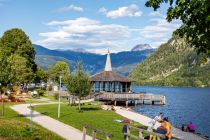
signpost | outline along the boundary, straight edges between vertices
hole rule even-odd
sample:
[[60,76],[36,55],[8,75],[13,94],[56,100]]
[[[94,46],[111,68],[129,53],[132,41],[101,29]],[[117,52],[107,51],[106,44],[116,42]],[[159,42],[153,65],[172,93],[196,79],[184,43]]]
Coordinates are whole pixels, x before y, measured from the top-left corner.
[[33,110],[31,103],[30,105],[30,132],[32,132],[32,122]]
[[61,88],[61,80],[62,76],[60,74],[60,84],[59,91],[58,104],[58,118],[60,118],[60,100]]

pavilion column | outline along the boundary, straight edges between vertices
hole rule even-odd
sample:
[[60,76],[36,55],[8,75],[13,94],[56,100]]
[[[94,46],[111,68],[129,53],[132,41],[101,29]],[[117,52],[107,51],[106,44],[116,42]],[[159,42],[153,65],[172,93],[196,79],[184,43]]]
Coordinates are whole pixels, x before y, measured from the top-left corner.
[[124,92],[127,92],[127,81],[126,84],[126,91]]
[[96,82],[93,83],[94,92],[95,92],[96,86]]

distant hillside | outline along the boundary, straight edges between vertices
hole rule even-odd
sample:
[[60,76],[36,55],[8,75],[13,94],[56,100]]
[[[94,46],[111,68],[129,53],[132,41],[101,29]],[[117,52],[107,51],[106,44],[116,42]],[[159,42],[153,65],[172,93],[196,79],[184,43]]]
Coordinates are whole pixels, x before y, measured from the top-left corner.
[[153,85],[176,86],[183,86],[204,87],[210,87],[210,61],[206,62],[207,63],[200,66],[198,62],[200,61],[201,56],[197,56],[195,50],[187,46],[187,45],[183,39],[179,39],[175,38],[170,40],[166,43],[162,45],[149,57],[144,61],[138,64],[133,70],[130,74],[130,77],[135,80],[140,84],[145,85]]
[[[39,45],[34,45],[36,52],[36,63],[40,66],[45,70],[51,65],[55,64],[58,61],[64,61],[68,63],[70,65],[71,69],[74,69],[76,64],[78,61],[82,61],[84,69],[90,73],[90,74],[94,74],[104,69],[104,67],[106,59],[106,55],[95,54],[93,53],[70,50],[62,51],[64,50],[50,50]],[[136,64],[142,61],[148,57],[151,53],[155,51],[154,49],[147,49],[145,50],[131,52],[133,51],[128,51],[116,53],[111,53],[112,66],[114,70],[122,74],[126,75],[133,69]]]
[[62,57],[57,56],[43,55],[36,55],[35,60],[38,66],[39,66],[45,70],[47,71],[49,66],[51,65],[55,65],[58,61],[63,61],[67,63],[68,65],[69,63],[70,68],[75,68],[76,65],[75,62],[72,61],[64,58]]

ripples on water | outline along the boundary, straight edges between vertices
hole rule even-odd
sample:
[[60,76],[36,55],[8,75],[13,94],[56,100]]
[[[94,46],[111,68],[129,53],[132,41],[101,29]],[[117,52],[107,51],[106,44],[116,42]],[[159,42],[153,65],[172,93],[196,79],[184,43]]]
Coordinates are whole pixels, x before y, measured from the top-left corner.
[[166,105],[162,106],[140,105],[132,108],[137,112],[139,112],[148,116],[152,117],[156,116],[159,112],[163,112],[164,116],[168,116],[171,123],[175,126],[180,128],[182,124],[186,124],[192,121],[195,125],[198,133],[201,133],[202,135],[206,135],[210,137],[210,88],[200,88],[178,87],[163,87],[143,86],[133,86],[133,91],[136,92],[143,92],[157,94],[161,94],[166,96]]

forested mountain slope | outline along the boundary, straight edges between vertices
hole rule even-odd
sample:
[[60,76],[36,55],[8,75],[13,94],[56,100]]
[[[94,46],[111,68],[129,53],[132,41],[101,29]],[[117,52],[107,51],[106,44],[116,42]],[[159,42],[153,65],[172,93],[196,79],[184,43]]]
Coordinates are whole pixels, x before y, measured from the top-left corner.
[[190,47],[188,47],[188,45],[184,40],[184,39],[177,38],[173,37],[175,38],[169,40],[167,43],[163,44],[152,54],[146,59],[142,62],[137,65],[131,72],[129,76],[138,83],[142,85],[152,85],[175,86],[183,86],[204,87],[210,87],[210,63],[209,59],[205,64],[199,64],[201,57],[201,55],[198,56],[195,51],[195,50]]

